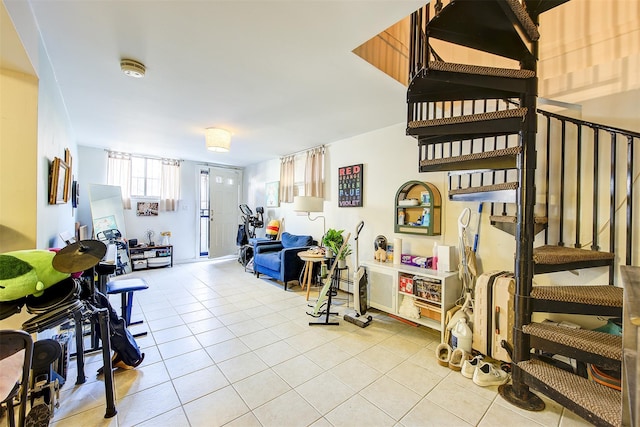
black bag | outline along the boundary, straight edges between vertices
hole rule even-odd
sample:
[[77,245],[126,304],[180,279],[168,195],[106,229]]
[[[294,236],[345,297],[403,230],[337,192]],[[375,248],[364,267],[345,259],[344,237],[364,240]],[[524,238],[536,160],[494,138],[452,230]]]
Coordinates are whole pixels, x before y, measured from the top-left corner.
[[240,248],[238,262],[244,267],[246,267],[249,262],[253,257],[253,247],[249,245],[245,245]]
[[109,315],[110,343],[112,349],[116,354],[113,360],[115,366],[120,360],[126,365],[130,367],[135,367],[139,365],[144,358],[144,353],[142,353],[133,336],[128,330],[125,325],[125,321],[120,317],[112,307],[107,297],[96,290],[95,295],[98,308],[107,308]]
[[238,227],[236,242],[237,246],[242,246],[247,244],[248,242],[244,224],[239,224]]

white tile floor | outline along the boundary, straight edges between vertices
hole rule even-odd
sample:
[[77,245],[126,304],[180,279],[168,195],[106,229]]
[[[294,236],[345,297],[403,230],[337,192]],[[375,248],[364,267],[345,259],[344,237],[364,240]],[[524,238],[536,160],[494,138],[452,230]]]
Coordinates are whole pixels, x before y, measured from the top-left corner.
[[[507,403],[497,393],[497,387],[483,388],[436,362],[435,349],[439,342],[439,334],[427,328],[409,326],[373,310],[373,325],[363,329],[341,320],[339,326],[310,326],[304,294],[298,285],[285,292],[282,286],[263,276],[259,279],[246,272],[235,259],[178,265],[169,268],[133,273],[145,278],[151,287],[135,294],[134,320],[144,318],[145,324],[130,327],[133,332],[148,330],[149,335],[136,339],[146,356],[144,362],[136,370],[115,370],[117,416],[105,420],[104,383],[93,374],[101,364],[99,355],[88,356],[86,365],[87,383],[77,386],[73,384],[75,362],[70,364],[69,383],[63,387],[52,426],[278,426],[503,426],[567,426],[590,425],[572,413],[546,398],[547,406],[543,412],[525,412]],[[118,297],[111,300],[118,309]],[[347,308],[338,306],[342,315]]]

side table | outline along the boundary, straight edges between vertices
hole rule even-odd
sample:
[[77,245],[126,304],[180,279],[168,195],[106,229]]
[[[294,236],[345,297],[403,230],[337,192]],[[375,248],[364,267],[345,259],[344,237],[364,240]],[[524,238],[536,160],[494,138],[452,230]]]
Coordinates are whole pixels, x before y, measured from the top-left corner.
[[305,263],[302,278],[303,276],[303,280],[301,284],[303,290],[306,285],[306,300],[309,301],[309,296],[311,284],[313,280],[313,271],[314,263],[319,262],[324,262],[324,255],[315,253],[308,251],[303,251],[298,253],[298,255]]

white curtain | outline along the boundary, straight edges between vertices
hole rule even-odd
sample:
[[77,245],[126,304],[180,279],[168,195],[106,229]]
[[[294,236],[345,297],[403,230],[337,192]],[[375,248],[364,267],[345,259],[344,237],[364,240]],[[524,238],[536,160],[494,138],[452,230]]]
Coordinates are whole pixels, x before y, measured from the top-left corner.
[[176,211],[178,208],[178,201],[180,197],[180,160],[162,159],[162,171],[161,194],[160,209],[167,211]]
[[123,207],[126,209],[131,209],[131,159],[130,154],[113,152],[108,152],[107,182],[109,185],[120,186],[122,191]]
[[317,147],[307,151],[307,154],[305,166],[305,196],[311,196],[324,198],[324,159],[325,149],[323,145],[322,147]]
[[288,203],[292,203],[294,196],[295,172],[295,156],[289,156],[281,158],[280,182],[279,195],[281,202]]

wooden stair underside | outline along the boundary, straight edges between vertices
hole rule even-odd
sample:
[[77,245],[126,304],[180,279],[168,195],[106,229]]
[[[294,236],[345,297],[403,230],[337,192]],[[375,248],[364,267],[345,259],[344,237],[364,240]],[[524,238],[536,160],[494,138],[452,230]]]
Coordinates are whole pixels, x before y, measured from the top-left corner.
[[465,0],[457,0],[446,5],[439,14],[430,21],[427,27],[427,36],[516,60],[533,57],[529,42],[538,40],[539,36],[537,28],[522,5],[516,0],[489,0],[485,1]]
[[521,370],[525,383],[556,401],[596,425],[601,426],[620,426],[622,422],[621,405],[621,393],[615,390],[553,366],[537,360],[530,360],[517,363],[517,369]]

